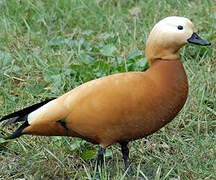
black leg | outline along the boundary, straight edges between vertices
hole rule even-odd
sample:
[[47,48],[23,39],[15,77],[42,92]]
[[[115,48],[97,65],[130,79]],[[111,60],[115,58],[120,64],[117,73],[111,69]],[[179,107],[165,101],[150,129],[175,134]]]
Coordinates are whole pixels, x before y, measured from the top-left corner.
[[129,148],[127,146],[128,142],[121,142],[120,141],[121,149],[123,156],[125,167],[127,170],[128,168],[128,174],[133,174],[132,168],[130,167],[129,169],[130,164],[129,155]]
[[106,149],[102,147],[99,147],[98,152],[97,158],[97,162],[96,167],[97,165],[96,170],[98,173],[99,169],[99,165],[101,168],[101,170],[103,165],[104,159],[104,154]]
[[101,147],[99,147],[97,156],[96,165],[96,171],[95,180],[100,180],[101,179],[100,177],[99,170],[99,166],[101,170],[103,165],[104,159],[105,148]]

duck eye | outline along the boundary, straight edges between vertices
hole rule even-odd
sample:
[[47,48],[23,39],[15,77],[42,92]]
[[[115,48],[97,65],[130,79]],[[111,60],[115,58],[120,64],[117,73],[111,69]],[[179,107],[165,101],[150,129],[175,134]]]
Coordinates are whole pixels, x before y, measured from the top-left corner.
[[180,30],[183,30],[183,26],[179,25],[177,28]]

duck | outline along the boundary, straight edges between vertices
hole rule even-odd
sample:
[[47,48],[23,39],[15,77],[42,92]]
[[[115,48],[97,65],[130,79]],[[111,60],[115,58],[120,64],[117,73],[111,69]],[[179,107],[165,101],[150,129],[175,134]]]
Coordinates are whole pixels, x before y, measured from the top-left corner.
[[188,95],[188,83],[187,76],[180,58],[179,49],[188,44],[195,44],[204,46],[211,45],[211,43],[201,38],[194,31],[194,25],[190,20],[184,17],[170,16],[159,21],[153,28],[149,35],[145,49],[147,61],[151,64],[148,70],[141,72],[130,72],[118,73],[92,80],[77,87],[59,97],[44,101],[5,116],[0,119],[0,122],[5,121],[4,127],[15,123],[22,122],[21,126],[13,133],[4,139],[13,139],[25,135],[54,136],[65,136],[81,138],[91,143],[99,145],[96,164],[97,168],[103,164],[105,149],[115,143],[120,144],[126,170],[130,167],[129,152],[128,144],[130,141],[137,140],[152,134],[162,128],[176,117],[186,102]]

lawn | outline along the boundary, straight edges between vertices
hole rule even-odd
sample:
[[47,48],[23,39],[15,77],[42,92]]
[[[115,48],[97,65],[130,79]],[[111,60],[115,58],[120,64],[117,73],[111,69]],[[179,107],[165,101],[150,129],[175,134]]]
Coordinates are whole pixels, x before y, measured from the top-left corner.
[[[145,57],[145,44],[149,33],[154,24],[164,17],[174,15],[187,17],[192,20],[199,35],[213,44],[209,47],[185,46],[181,51],[181,55],[190,85],[189,97],[183,109],[173,121],[159,131],[150,136],[130,143],[130,156],[135,174],[134,178],[146,179],[146,177],[153,179],[216,179],[216,87],[216,40],[216,0],[168,0],[164,1],[156,0],[66,0],[19,0],[15,1],[9,0],[0,0],[0,118],[4,115],[49,98],[59,96],[85,82],[97,78],[120,72],[135,71],[144,71],[148,66]],[[6,141],[2,138],[12,133],[16,129],[16,125],[4,129],[0,126],[0,179],[89,179],[94,174],[95,158],[98,146],[77,138],[55,137],[24,136],[14,140]],[[119,145],[113,145],[107,149],[105,166],[101,174],[101,179],[125,179],[124,165]]]

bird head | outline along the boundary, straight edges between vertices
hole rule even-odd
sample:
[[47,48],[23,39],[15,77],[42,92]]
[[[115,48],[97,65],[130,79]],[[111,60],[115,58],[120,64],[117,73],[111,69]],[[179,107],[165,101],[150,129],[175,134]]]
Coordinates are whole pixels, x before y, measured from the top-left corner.
[[158,59],[171,60],[176,60],[180,58],[178,51],[180,48],[189,43],[201,45],[210,45],[211,43],[200,38],[194,31],[194,26],[192,22],[188,19],[183,17],[170,16],[172,17],[167,17],[158,22],[153,28],[151,32],[147,41],[146,48],[146,54],[147,60],[151,61],[151,62]]

